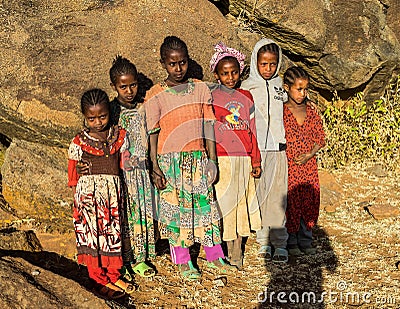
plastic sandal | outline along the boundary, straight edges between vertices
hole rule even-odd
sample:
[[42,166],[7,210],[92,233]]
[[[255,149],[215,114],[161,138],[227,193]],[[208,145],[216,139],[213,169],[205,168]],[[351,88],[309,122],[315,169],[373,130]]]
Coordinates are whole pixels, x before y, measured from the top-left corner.
[[309,255],[315,255],[317,250],[315,249],[317,248],[312,247],[309,247],[305,248],[300,248],[300,249],[304,254]]
[[278,263],[287,263],[288,261],[288,252],[286,249],[282,248],[276,248],[274,254],[272,258],[272,261]]
[[179,264],[179,269],[181,274],[185,279],[192,280],[197,280],[201,278],[201,274],[200,273],[194,266],[191,260],[186,264]]
[[133,282],[134,279],[131,273],[133,273],[132,269],[130,265],[125,265],[121,268],[120,273],[121,275],[124,280],[128,282]]
[[123,290],[124,292],[128,294],[132,294],[136,289],[136,288],[133,284],[127,283],[120,279],[119,279],[114,283],[110,283],[106,285],[108,288],[108,285],[113,285]]
[[259,250],[258,252],[258,256],[265,259],[266,260],[271,260],[272,256],[272,250],[271,246],[267,245],[262,245]]
[[153,277],[155,274],[155,270],[149,266],[144,262],[141,262],[132,268],[133,272],[145,278]]
[[121,298],[125,296],[125,292],[120,289],[116,287],[110,288],[112,287],[107,286],[103,286],[103,285],[98,284],[93,288],[93,292],[99,296],[111,300],[115,300]]
[[288,251],[289,255],[294,256],[300,256],[304,255],[304,252],[299,249],[298,247],[293,247],[295,248],[288,248]]
[[211,262],[207,262],[207,266],[212,269],[218,269],[220,273],[226,273],[230,271],[234,271],[238,269],[236,267],[225,262],[223,258],[219,258],[216,260]]

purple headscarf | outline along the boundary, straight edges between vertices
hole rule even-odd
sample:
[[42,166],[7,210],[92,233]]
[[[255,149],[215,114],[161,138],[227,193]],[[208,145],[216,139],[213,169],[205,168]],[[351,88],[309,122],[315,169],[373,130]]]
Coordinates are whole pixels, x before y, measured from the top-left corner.
[[233,48],[227,47],[224,43],[220,42],[216,44],[214,48],[215,52],[210,61],[210,68],[211,72],[214,72],[217,65],[220,60],[225,57],[230,56],[231,56],[237,59],[239,63],[240,69],[240,73],[242,73],[245,63],[244,65],[244,60],[246,56],[244,54]]

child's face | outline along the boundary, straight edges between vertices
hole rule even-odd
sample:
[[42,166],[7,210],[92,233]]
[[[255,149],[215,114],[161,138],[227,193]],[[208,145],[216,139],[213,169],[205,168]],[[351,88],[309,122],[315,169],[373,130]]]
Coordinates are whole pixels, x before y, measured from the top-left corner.
[[240,68],[238,65],[237,61],[231,60],[226,60],[222,59],[217,65],[216,69],[214,73],[215,78],[221,82],[221,84],[229,88],[233,89],[236,85],[239,80],[240,76]]
[[136,77],[131,74],[126,74],[128,75],[122,75],[117,77],[116,82],[115,84],[111,83],[111,85],[113,88],[118,94],[117,98],[121,105],[127,108],[134,108],[136,104],[135,104],[134,100],[138,90],[137,77]]
[[170,50],[168,51],[164,60],[161,60],[162,65],[167,71],[168,75],[167,80],[174,84],[178,84],[182,83],[186,81],[186,77],[185,76],[187,72],[188,68],[188,57],[184,50],[178,49],[180,50]]
[[92,105],[87,107],[84,116],[86,118],[87,124],[91,132],[102,132],[108,129],[109,117],[109,109],[108,105],[104,103],[99,103],[101,104]]
[[296,78],[294,84],[290,86],[284,83],[284,87],[288,94],[289,100],[289,101],[294,102],[294,103],[299,105],[303,103],[307,97],[309,84],[309,79],[305,78]]
[[272,78],[276,72],[278,63],[278,57],[275,53],[267,52],[263,52],[258,56],[257,63],[258,70],[261,76],[266,80],[268,80]]

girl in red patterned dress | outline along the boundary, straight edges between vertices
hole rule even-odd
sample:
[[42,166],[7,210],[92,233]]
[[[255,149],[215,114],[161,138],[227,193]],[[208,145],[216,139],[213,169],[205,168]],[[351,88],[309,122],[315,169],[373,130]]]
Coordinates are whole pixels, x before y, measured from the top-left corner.
[[325,135],[323,129],[322,121],[316,110],[309,104],[307,104],[307,94],[309,83],[309,75],[302,69],[298,67],[291,67],[284,73],[284,87],[288,95],[288,100],[284,105],[284,125],[286,134],[288,166],[288,193],[286,214],[287,218],[286,226],[289,234],[288,245],[289,254],[296,256],[307,254],[315,254],[316,250],[312,245],[312,228],[316,225],[319,213],[320,199],[320,188],[318,176],[318,168],[315,155],[325,144]]
[[[110,126],[109,122],[110,116],[110,104],[108,96],[103,90],[93,89],[84,93],[81,99],[81,111],[85,118],[87,128],[75,136],[70,145],[68,153],[69,160],[68,165],[68,186],[73,189],[74,199],[73,217],[78,255],[78,262],[87,266],[89,277],[97,283],[97,292],[104,296],[114,299],[122,297],[125,293],[131,293],[135,290],[134,286],[121,280],[119,271],[122,266],[121,245],[121,234],[120,215],[122,203],[121,188],[121,182],[119,174],[120,162],[119,151],[124,142],[126,131],[116,126]],[[89,166],[88,174],[79,176],[76,168],[78,161]]]

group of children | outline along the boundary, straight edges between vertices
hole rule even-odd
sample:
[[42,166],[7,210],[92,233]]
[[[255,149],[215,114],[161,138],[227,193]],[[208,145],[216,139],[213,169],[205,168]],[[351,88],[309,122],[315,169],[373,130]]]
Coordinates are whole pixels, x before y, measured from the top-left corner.
[[[315,154],[325,144],[322,122],[315,109],[307,101],[307,91],[310,78],[304,70],[294,66],[285,72],[283,82],[278,74],[282,61],[281,48],[273,40],[261,39],[255,46],[251,56],[249,77],[241,83],[240,76],[243,70],[245,55],[219,42],[210,63],[210,69],[219,84],[208,84],[187,76],[190,57],[186,44],[174,35],[165,38],[160,48],[160,63],[167,73],[167,78],[148,89],[139,76],[135,66],[127,59],[117,55],[110,70],[111,85],[118,95],[111,103],[104,90],[92,89],[84,93],[81,100],[81,111],[85,120],[85,129],[74,138],[69,149],[68,184],[74,191],[74,222],[79,263],[86,265],[90,276],[97,284],[97,292],[110,298],[118,298],[133,292],[135,288],[131,281],[134,273],[147,278],[153,276],[156,270],[147,262],[155,256],[155,243],[158,236],[168,239],[172,261],[177,264],[181,275],[190,280],[201,279],[201,273],[192,261],[189,248],[195,243],[202,244],[207,260],[206,266],[227,273],[243,267],[242,239],[256,230],[260,258],[277,262],[288,262],[288,255],[314,254],[316,249],[312,245],[312,228],[317,222],[319,207],[319,188],[317,164]],[[227,250],[225,255],[222,245],[224,241]]]

